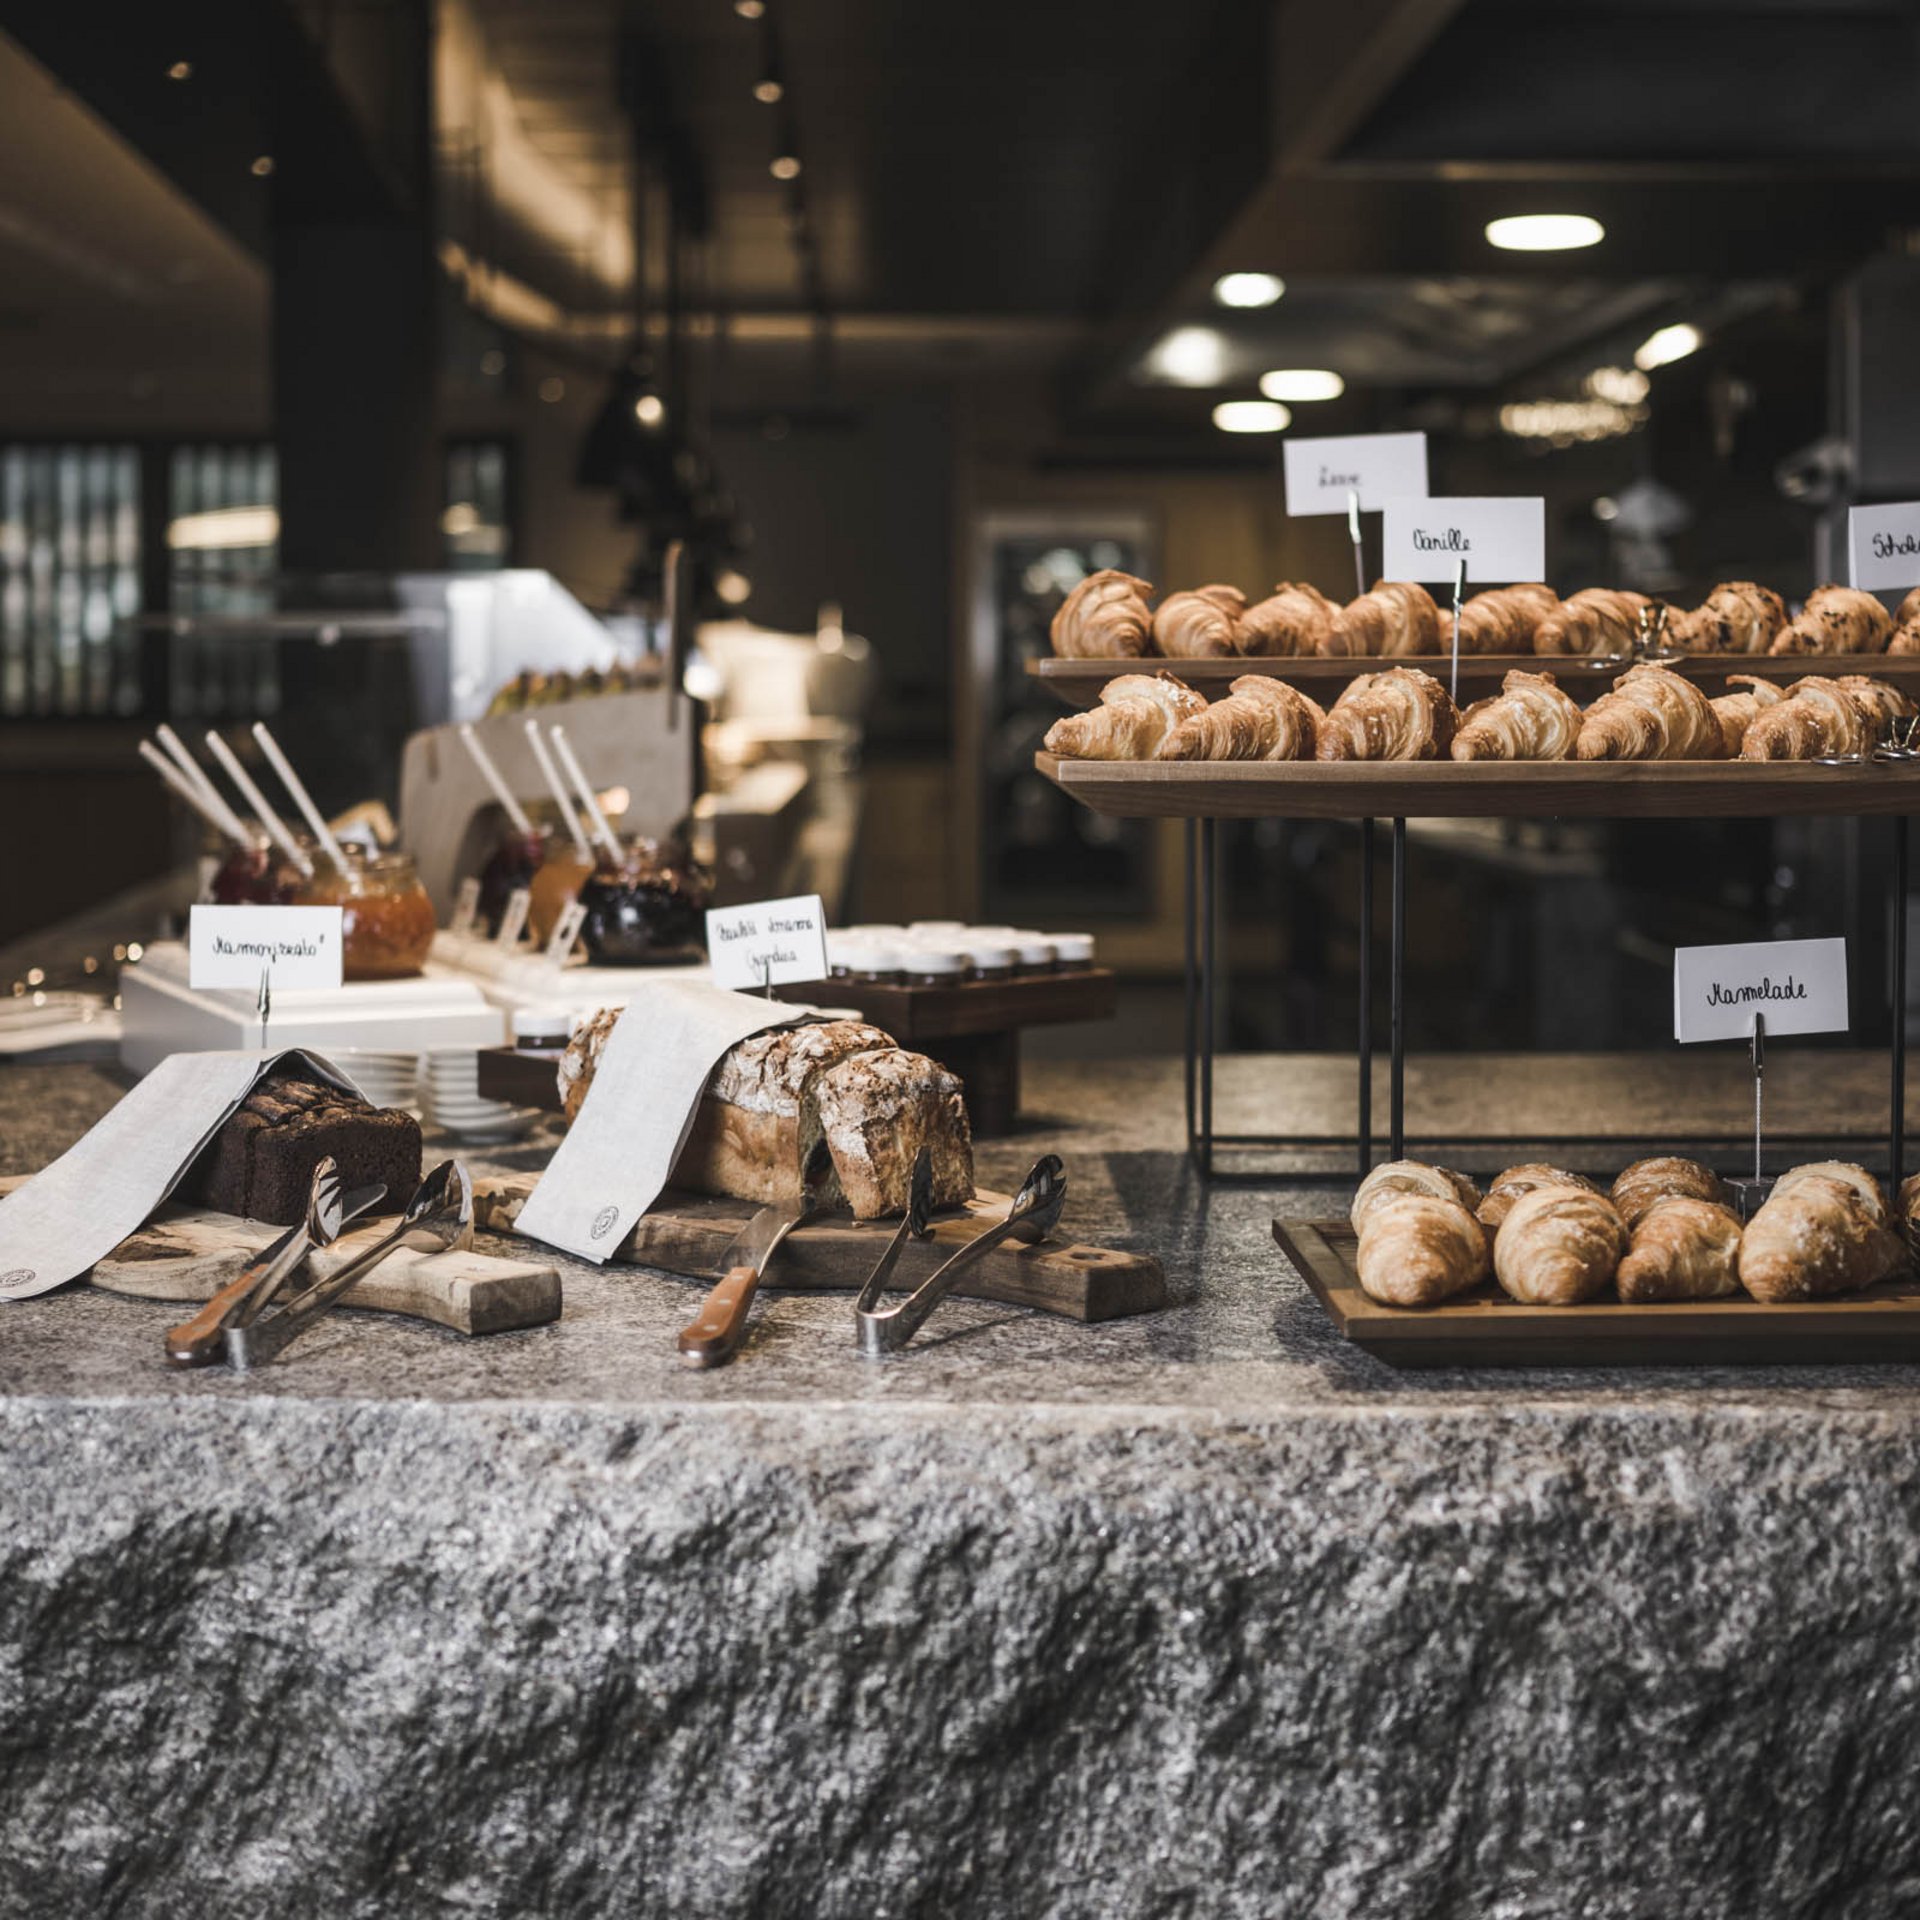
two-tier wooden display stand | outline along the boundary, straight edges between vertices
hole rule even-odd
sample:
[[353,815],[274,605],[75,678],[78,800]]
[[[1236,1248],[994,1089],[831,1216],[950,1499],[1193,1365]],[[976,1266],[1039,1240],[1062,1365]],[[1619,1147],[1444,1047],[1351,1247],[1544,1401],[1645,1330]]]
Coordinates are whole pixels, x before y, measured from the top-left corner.
[[1406,938],[1406,822],[1408,818],[1566,817],[1643,818],[1826,816],[1892,818],[1896,830],[1889,882],[1892,1021],[1889,1163],[1896,1188],[1903,1173],[1908,815],[1920,806],[1920,762],[1901,761],[1835,766],[1804,762],[1415,762],[1411,763],[1121,762],[1066,760],[1041,752],[1035,766],[1069,795],[1102,815],[1183,819],[1187,823],[1186,980],[1187,1139],[1189,1158],[1204,1179],[1224,1178],[1214,1163],[1218,1152],[1336,1147],[1334,1138],[1218,1134],[1213,1126],[1214,1012],[1218,982],[1216,947],[1216,827],[1221,819],[1254,818],[1355,821],[1361,827],[1362,873],[1356,1172],[1363,1177],[1372,1163],[1372,908],[1375,823],[1391,821],[1389,1158],[1404,1158],[1404,973]]

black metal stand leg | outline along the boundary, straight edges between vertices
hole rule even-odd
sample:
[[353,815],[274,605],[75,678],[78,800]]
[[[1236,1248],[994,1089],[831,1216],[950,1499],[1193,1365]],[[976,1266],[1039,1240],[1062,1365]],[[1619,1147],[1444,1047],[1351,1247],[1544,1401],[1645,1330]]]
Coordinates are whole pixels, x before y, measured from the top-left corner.
[[1905,1074],[1906,1069],[1908,820],[1903,814],[1894,819],[1894,854],[1890,904],[1892,921],[1889,928],[1891,1024],[1891,1111],[1889,1153],[1891,1182],[1896,1194],[1904,1176]]
[[1197,848],[1198,833],[1196,820],[1188,819],[1183,822],[1185,869],[1183,921],[1184,943],[1184,1021],[1186,1146],[1190,1163],[1196,1161],[1196,1080],[1198,1049],[1198,989],[1196,959],[1196,916],[1198,907]]
[[1214,1115],[1213,1110],[1213,1075],[1215,1051],[1216,930],[1217,914],[1216,867],[1216,821],[1209,819],[1201,821],[1201,1009],[1200,1098],[1201,1130],[1200,1172],[1210,1178],[1213,1170]]
[[1390,1080],[1390,1158],[1397,1161],[1405,1157],[1404,1094],[1405,1039],[1404,1008],[1406,845],[1406,823],[1403,817],[1392,821],[1391,873]]
[[1358,981],[1358,1176],[1363,1180],[1371,1168],[1373,1030],[1372,1023],[1372,972],[1375,824],[1371,818],[1360,821],[1360,873]]

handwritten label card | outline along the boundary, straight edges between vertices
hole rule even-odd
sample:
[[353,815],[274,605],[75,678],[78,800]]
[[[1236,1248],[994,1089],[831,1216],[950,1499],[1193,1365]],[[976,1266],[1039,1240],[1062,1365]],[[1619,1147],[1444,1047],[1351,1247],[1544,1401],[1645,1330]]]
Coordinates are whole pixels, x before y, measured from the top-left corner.
[[1544,574],[1544,500],[1537,497],[1396,498],[1384,507],[1383,573],[1385,577],[1429,584],[1453,582],[1459,562],[1465,559],[1467,579],[1475,588],[1538,579]]
[[822,980],[828,973],[822,897],[813,895],[711,910],[706,914],[708,947],[715,986],[744,991],[766,986]]
[[269,970],[274,990],[339,987],[343,977],[342,909],[338,906],[194,906],[189,913],[190,988],[258,990],[263,970]]
[[1681,1043],[1749,1038],[1755,1013],[1764,1015],[1766,1036],[1846,1030],[1849,1024],[1846,943],[1841,937],[1676,949],[1674,968],[1675,1039]]
[[1362,510],[1380,511],[1390,498],[1425,496],[1428,484],[1426,435],[1419,432],[1293,439],[1282,442],[1288,516],[1293,517],[1347,513],[1351,494],[1358,491]]
[[1849,544],[1852,586],[1871,591],[1904,590],[1920,584],[1920,501],[1849,510]]

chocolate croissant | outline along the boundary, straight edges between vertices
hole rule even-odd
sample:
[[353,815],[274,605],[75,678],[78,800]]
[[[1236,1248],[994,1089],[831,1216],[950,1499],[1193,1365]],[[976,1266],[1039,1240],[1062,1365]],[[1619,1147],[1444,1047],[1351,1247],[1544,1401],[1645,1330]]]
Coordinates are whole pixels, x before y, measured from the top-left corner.
[[1356,1276],[1362,1290],[1371,1298],[1388,1306],[1417,1307],[1436,1304],[1482,1283],[1489,1272],[1486,1234],[1472,1213],[1457,1200],[1401,1191],[1383,1196],[1361,1221],[1355,1257]]
[[[1460,650],[1461,654],[1533,653],[1536,632],[1541,622],[1560,604],[1551,589],[1540,583],[1527,583],[1478,593],[1463,604],[1460,619]],[[1440,645],[1441,652],[1451,651],[1451,623],[1443,618]]]
[[1791,684],[1782,699],[1760,711],[1748,727],[1743,742],[1741,758],[1750,761],[1801,760],[1866,752],[1874,739],[1858,705],[1839,681],[1823,676],[1807,676]]
[[1104,569],[1087,576],[1069,593],[1053,617],[1050,632],[1055,655],[1065,658],[1106,658],[1141,657],[1151,652],[1152,616],[1145,597],[1154,591],[1150,583],[1114,569]]
[[1571,759],[1582,722],[1581,708],[1559,688],[1551,673],[1531,674],[1515,669],[1505,675],[1501,694],[1476,704],[1465,713],[1451,744],[1451,757],[1458,761],[1489,760],[1534,761]]
[[1654,1201],[1632,1229],[1628,1251],[1617,1267],[1616,1282],[1622,1301],[1647,1302],[1724,1297],[1739,1291],[1738,1260],[1743,1235],[1739,1220],[1728,1208],[1697,1198],[1673,1196]]
[[1920,586],[1907,593],[1893,615],[1894,629],[1887,648],[1889,654],[1907,655],[1920,653]]
[[1771,654],[1813,653],[1818,654],[1885,652],[1892,636],[1895,621],[1875,595],[1862,590],[1830,584],[1816,588],[1809,596],[1798,616],[1776,635],[1769,648]]
[[1233,588],[1211,587],[1200,590],[1171,593],[1152,615],[1152,635],[1159,652],[1170,658],[1231,657],[1238,649],[1238,626],[1245,599]]
[[1494,1245],[1494,1271],[1501,1286],[1513,1299],[1536,1305],[1574,1305],[1593,1298],[1607,1287],[1627,1246],[1627,1231],[1618,1213],[1606,1197],[1582,1188],[1555,1185],[1539,1187],[1519,1198],[1500,1227]]
[[1738,1257],[1738,1278],[1753,1298],[1768,1302],[1814,1298],[1859,1290],[1899,1276],[1909,1268],[1905,1243],[1875,1216],[1856,1181],[1802,1168],[1783,1178],[1746,1227]]
[[1765,653],[1787,622],[1786,605],[1779,594],[1750,580],[1719,583],[1699,608],[1675,614],[1668,623],[1668,638],[1691,652]]
[[1205,697],[1163,670],[1155,674],[1127,674],[1108,681],[1095,708],[1063,717],[1051,725],[1043,741],[1044,749],[1066,759],[1133,760],[1153,758],[1175,728],[1207,709]]
[[1425,586],[1410,582],[1381,581],[1336,613],[1331,628],[1316,650],[1327,656],[1415,656],[1441,653],[1441,614]]
[[1340,608],[1311,583],[1282,583],[1276,586],[1269,597],[1246,608],[1239,625],[1239,650],[1247,656],[1271,657],[1312,655],[1326,650],[1324,643],[1334,628]]
[[1535,627],[1533,650],[1540,655],[1586,655],[1631,652],[1644,611],[1652,604],[1644,595],[1624,590],[1592,588],[1577,592],[1548,612]]
[[1584,713],[1575,749],[1578,759],[1688,760],[1717,759],[1724,756],[1724,738],[1720,722],[1703,691],[1689,679],[1664,666],[1645,664],[1634,667],[1615,681],[1612,691],[1596,700]]
[[1870,740],[1878,741],[1899,723],[1913,719],[1920,711],[1913,699],[1901,689],[1888,682],[1861,675],[1842,675],[1837,683],[1845,690],[1866,724]]
[[1315,757],[1321,761],[1407,761],[1447,758],[1457,720],[1454,705],[1444,686],[1418,668],[1394,668],[1355,678],[1337,700],[1319,731]]
[[1697,1161],[1675,1156],[1651,1156],[1632,1163],[1615,1179],[1609,1196],[1630,1230],[1653,1206],[1666,1199],[1680,1197],[1695,1199],[1721,1206],[1732,1206],[1732,1193],[1719,1176]]
[[1228,696],[1178,724],[1158,749],[1157,757],[1164,760],[1300,760],[1313,758],[1319,725],[1325,716],[1315,702],[1286,683],[1261,675],[1243,675],[1233,682]]
[[1542,1187],[1568,1186],[1594,1193],[1600,1192],[1593,1182],[1578,1174],[1539,1163],[1530,1163],[1506,1169],[1491,1183],[1476,1216],[1489,1232],[1497,1232],[1521,1197]]

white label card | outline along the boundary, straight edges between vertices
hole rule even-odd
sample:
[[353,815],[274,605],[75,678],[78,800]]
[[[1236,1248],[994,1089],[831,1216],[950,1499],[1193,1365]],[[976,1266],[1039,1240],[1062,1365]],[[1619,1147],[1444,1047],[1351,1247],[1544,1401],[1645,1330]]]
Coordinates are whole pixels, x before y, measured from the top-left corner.
[[1920,501],[1849,510],[1849,545],[1852,586],[1871,591],[1904,590],[1920,584]]
[[340,987],[343,967],[342,909],[338,906],[192,906],[189,931],[190,987],[194,990],[259,989],[263,970],[269,973],[272,990]]
[[547,961],[556,965],[563,965],[571,955],[587,913],[586,905],[576,899],[563,908],[552,928],[544,956]]
[[530,905],[530,891],[525,888],[516,888],[510,893],[503,909],[495,935],[495,943],[501,950],[509,952],[517,948],[527,923]]
[[1465,559],[1468,582],[1475,588],[1541,579],[1545,571],[1543,499],[1538,497],[1471,497],[1403,498],[1385,504],[1382,572],[1386,578],[1452,586],[1459,561]]
[[1846,1031],[1849,1021],[1845,939],[1830,938],[1676,949],[1674,967],[1674,1037],[1681,1043],[1750,1038],[1756,1013],[1764,1016],[1767,1038],[1798,1033]]
[[1425,496],[1428,486],[1427,435],[1417,432],[1292,439],[1283,442],[1287,514],[1292,517],[1347,513],[1351,494],[1357,491],[1363,511],[1379,511],[1392,498]]
[[767,986],[826,979],[828,972],[822,897],[812,895],[711,910],[706,914],[708,950],[715,986],[747,992]]
[[470,876],[461,882],[449,928],[455,935],[470,935],[477,923],[481,889],[480,879]]

